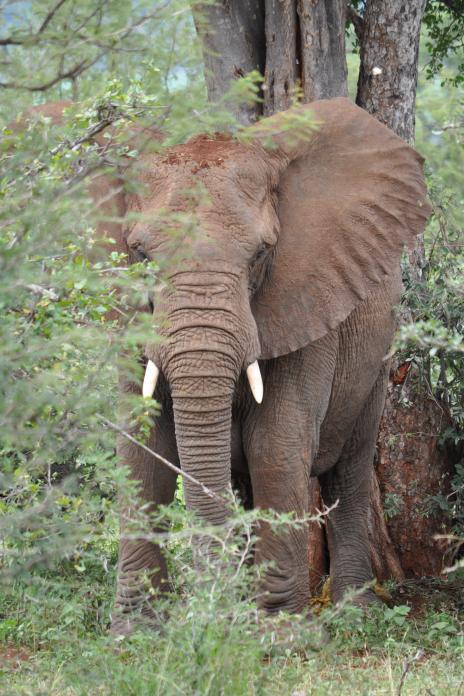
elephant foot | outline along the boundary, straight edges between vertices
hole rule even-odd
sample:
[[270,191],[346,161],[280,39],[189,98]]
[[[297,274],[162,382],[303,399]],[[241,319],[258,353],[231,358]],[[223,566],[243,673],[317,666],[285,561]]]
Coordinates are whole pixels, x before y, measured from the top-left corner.
[[333,603],[336,604],[349,603],[355,606],[362,608],[377,604],[382,604],[382,599],[381,594],[377,592],[372,580],[364,586],[357,588],[350,586],[334,587],[331,593]]
[[165,619],[165,612],[159,610],[155,611],[148,603],[143,608],[131,609],[124,607],[115,606],[112,613],[110,629],[110,634],[117,638],[121,639],[130,635],[137,631],[155,631],[160,629],[164,623]]
[[275,614],[262,614],[260,620],[261,631],[266,644],[269,656],[285,655],[289,653],[298,654],[303,657],[320,650],[329,642],[329,635],[325,628],[319,620],[309,613],[303,615],[295,614],[287,614],[282,612]]

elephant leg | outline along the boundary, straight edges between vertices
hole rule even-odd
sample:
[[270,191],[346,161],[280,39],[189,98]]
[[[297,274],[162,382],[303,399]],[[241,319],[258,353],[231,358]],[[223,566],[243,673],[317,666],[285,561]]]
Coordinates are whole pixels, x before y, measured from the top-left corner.
[[[311,462],[318,445],[319,427],[325,413],[335,360],[321,360],[321,356],[333,353],[333,336],[314,348],[305,355],[296,353],[285,356],[265,367],[263,404],[255,406],[243,426],[245,452],[251,477],[254,506],[283,513],[293,512],[300,517],[309,511],[309,486]],[[271,614],[282,610],[297,614],[308,610],[310,594],[308,560],[309,529],[307,525],[289,526],[288,530],[277,534],[270,529],[268,524],[261,523],[256,550],[256,561],[270,565],[264,573],[260,606]]]
[[[271,530],[268,523],[260,522],[255,555],[255,562],[267,565],[264,575],[258,603],[261,608],[272,614],[282,610],[294,613],[301,613],[309,605],[309,578],[307,556],[309,535],[307,525],[296,528],[290,526],[287,531],[276,533]],[[309,504],[309,462],[304,459],[303,452],[289,452],[295,446],[285,436],[285,432],[268,433],[268,441],[264,447],[262,437],[256,445],[252,444],[248,455],[252,485],[254,506],[258,508],[275,510],[280,513],[294,512],[299,516],[307,512]]]
[[[121,499],[120,535],[117,588],[112,620],[112,633],[122,634],[130,632],[136,620],[157,618],[152,607],[152,600],[169,589],[166,563],[158,544],[140,534],[140,524],[146,528],[148,538],[155,530],[151,527],[148,517],[144,519],[139,507],[146,506],[147,513],[153,513],[158,505],[166,505],[173,501],[176,484],[176,475],[164,465],[160,463],[151,455],[122,436],[119,436],[117,448],[119,465],[129,467],[129,478],[136,483],[138,490],[137,501]],[[172,416],[164,410],[156,419],[147,443],[149,447],[178,466],[178,458]],[[139,384],[135,387],[130,386],[127,391],[139,391]],[[137,438],[137,432],[132,430],[130,434]]]
[[[335,509],[330,512],[327,522],[327,535],[329,544],[331,588],[333,600],[338,602],[346,591],[364,587],[373,580],[369,549],[367,524],[371,478],[373,474],[373,461],[378,427],[384,404],[388,379],[389,365],[384,365],[360,414],[356,421],[350,438],[346,441],[337,464],[330,470],[319,477],[324,503],[329,507],[337,503]],[[355,601],[362,604],[377,600],[373,589],[368,588]]]

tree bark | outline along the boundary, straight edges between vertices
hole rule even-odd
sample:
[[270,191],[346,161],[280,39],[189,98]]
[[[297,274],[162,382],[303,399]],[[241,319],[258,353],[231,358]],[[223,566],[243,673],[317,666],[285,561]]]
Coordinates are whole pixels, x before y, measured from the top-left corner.
[[[397,370],[391,374],[386,404],[380,425],[377,447],[377,476],[380,487],[378,498],[384,501],[383,510],[387,517],[388,531],[404,577],[440,575],[445,561],[446,547],[434,538],[436,534],[446,534],[449,530],[449,520],[446,515],[433,501],[438,494],[445,496],[450,492],[450,481],[455,462],[454,452],[439,446],[440,437],[445,428],[450,427],[451,421],[447,408],[424,390],[414,389],[410,383],[414,378],[410,369],[407,382],[395,385]],[[402,579],[395,573],[389,573],[391,567],[387,564],[380,568],[377,577],[383,579],[391,575],[397,579]],[[402,403],[406,395],[407,402]]]
[[266,49],[266,62],[264,86],[264,115],[270,115],[278,111],[285,110],[291,105],[292,97],[296,89],[300,71],[298,56],[298,21],[295,0],[266,0],[265,15]]
[[298,0],[298,12],[300,21],[301,43],[301,73],[304,102],[347,95],[347,70],[345,44],[346,0]]
[[[209,5],[197,4],[194,8],[194,16],[196,28],[202,43],[205,68],[205,76],[209,101],[217,102],[226,94],[233,80],[244,76],[255,69],[264,74],[266,53],[264,23],[264,0],[222,0]],[[236,116],[240,122],[246,124],[255,120],[262,110],[260,104],[242,105],[236,108]]]
[[368,0],[365,8],[360,56],[361,61],[356,102],[406,141],[413,143],[415,126],[415,108],[420,28],[426,0],[390,0],[382,2],[375,0]]
[[[446,490],[450,465],[449,458],[440,454],[437,448],[439,436],[448,421],[439,405],[423,388],[418,388],[413,369],[404,381],[400,374],[403,367],[394,358],[391,371],[386,403],[381,423],[377,445],[378,457],[377,473],[372,482],[369,526],[373,564],[378,578],[393,577],[399,581],[404,574],[417,576],[440,573],[443,562],[443,550],[433,539],[433,535],[443,531],[443,514],[425,515],[424,500]],[[385,1],[367,0],[362,23],[357,29],[360,40],[360,67],[356,102],[412,145],[415,134],[415,109],[420,31],[426,0],[391,0]],[[410,273],[416,281],[420,281],[425,261],[423,238],[419,236],[409,250]],[[395,503],[400,511],[385,524],[382,499]]]

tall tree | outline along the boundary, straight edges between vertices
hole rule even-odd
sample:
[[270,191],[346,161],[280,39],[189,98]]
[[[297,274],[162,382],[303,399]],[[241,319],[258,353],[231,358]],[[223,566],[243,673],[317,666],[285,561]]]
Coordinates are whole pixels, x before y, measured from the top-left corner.
[[[232,81],[252,69],[258,69],[264,77],[261,102],[240,110],[240,121],[245,122],[288,108],[298,87],[303,102],[347,95],[347,72],[345,38],[347,25],[353,25],[360,52],[360,66],[356,102],[411,144],[414,140],[415,110],[420,32],[426,10],[429,24],[433,28],[436,14],[444,8],[459,19],[463,13],[461,0],[454,3],[435,0],[365,0],[223,0],[212,5],[197,6],[202,19],[197,19],[197,27],[203,43],[208,91],[211,100],[226,94]],[[441,552],[430,538],[437,529],[437,522],[415,522],[417,497],[435,493],[448,464],[437,454],[436,445],[444,422],[441,408],[416,392],[408,392],[415,407],[406,413],[400,404],[404,381],[397,376],[408,367],[394,364],[378,445],[380,464],[372,480],[370,527],[371,554],[374,570],[379,579],[391,576],[401,580],[407,572],[419,575],[440,572]],[[393,530],[387,528],[381,497],[390,492],[393,479],[410,505],[402,519]],[[309,560],[315,567],[314,579],[325,570],[326,556],[323,532],[314,528]],[[420,279],[423,251],[420,240],[410,252],[411,273],[416,279]],[[423,483],[416,486],[417,494],[411,497],[408,487],[416,474]],[[404,477],[405,451],[411,456],[409,476]],[[318,488],[314,482],[312,494],[314,505],[318,504]],[[428,439],[425,447],[422,436],[425,431]],[[411,562],[411,547],[417,549]]]

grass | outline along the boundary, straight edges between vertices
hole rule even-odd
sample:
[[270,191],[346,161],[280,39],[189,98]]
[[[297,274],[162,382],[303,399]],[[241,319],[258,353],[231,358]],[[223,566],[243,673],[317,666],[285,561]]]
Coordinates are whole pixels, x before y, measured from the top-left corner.
[[[339,635],[320,651],[311,653],[305,658],[290,654],[263,660],[254,650],[251,656],[240,650],[240,642],[224,647],[237,674],[235,681],[219,679],[212,672],[199,680],[200,666],[197,662],[193,671],[191,659],[185,656],[187,670],[173,670],[173,664],[183,662],[183,646],[160,644],[158,635],[138,634],[117,648],[107,637],[90,635],[86,638],[69,639],[63,630],[61,645],[43,646],[41,650],[23,649],[3,660],[3,672],[0,684],[1,694],[61,696],[65,695],[114,694],[141,696],[185,694],[307,694],[324,696],[329,693],[378,695],[399,693],[399,687],[403,678],[402,694],[458,694],[464,690],[464,665],[463,646],[446,634],[432,641],[427,633],[436,616],[427,611],[422,618],[408,621],[401,631],[396,631],[394,641],[385,624],[383,636],[378,635],[373,648],[359,636],[348,638],[344,647]],[[451,627],[455,621],[451,613],[442,613],[441,619]],[[417,648],[417,639],[421,634],[426,648]],[[230,675],[230,666],[222,663],[223,670]],[[188,679],[191,669],[196,678]],[[178,651],[177,658],[171,654]]]
[[[116,640],[107,633],[115,580],[117,536],[113,529],[94,539],[85,552],[45,568],[39,567],[0,586],[0,696],[268,696],[384,695],[464,696],[464,635],[462,629],[463,579],[409,581],[392,588],[392,605],[378,605],[365,612],[348,604],[341,608],[325,607],[311,625],[307,619],[286,620],[283,628],[263,630],[262,618],[257,614],[250,590],[256,581],[256,569],[245,563],[236,563],[243,558],[244,538],[252,545],[253,518],[240,511],[234,533],[217,542],[219,561],[202,569],[202,583],[192,565],[190,545],[180,518],[176,516],[178,532],[167,544],[174,575],[181,579],[176,597],[170,600],[167,614],[157,630],[139,631],[130,638]],[[320,630],[329,634],[329,641],[320,641]]]
[[318,620],[324,622],[331,636],[330,641],[322,646],[315,645],[303,656],[288,649],[270,657],[254,629],[253,621],[247,626],[245,613],[232,629],[227,615],[208,614],[203,596],[179,602],[167,624],[159,632],[138,632],[129,639],[118,642],[108,636],[105,631],[112,586],[109,577],[98,597],[88,590],[87,583],[66,585],[66,591],[39,601],[37,594],[14,585],[2,613],[11,617],[0,622],[4,637],[0,647],[0,693],[4,696],[88,696],[93,694],[131,696],[211,695],[215,696],[303,694],[324,696],[328,693],[378,695],[385,694],[456,695],[464,692],[464,642],[456,606],[457,590],[450,591],[445,582],[435,598],[430,591],[419,610],[416,605],[412,617],[409,596],[401,605],[375,607],[366,614],[348,605],[339,614],[326,609]]

